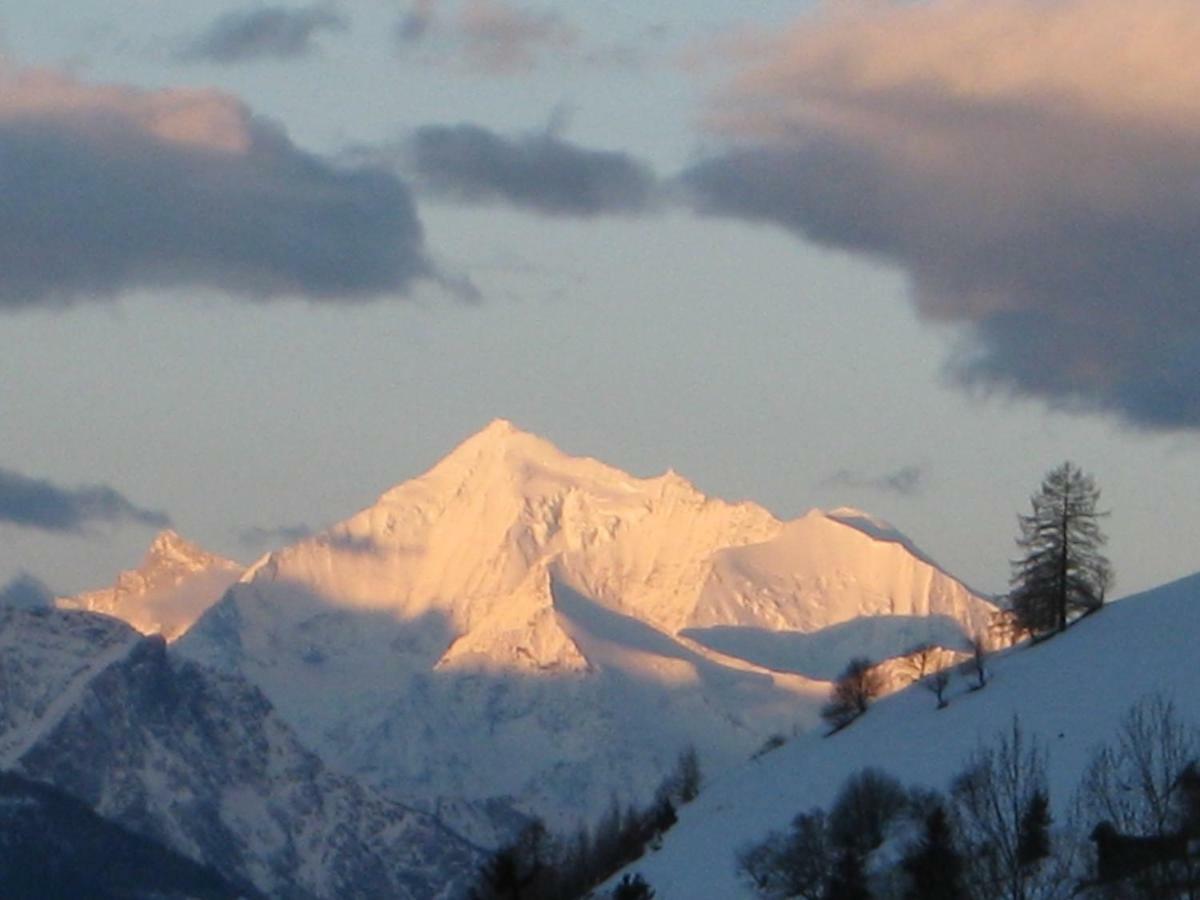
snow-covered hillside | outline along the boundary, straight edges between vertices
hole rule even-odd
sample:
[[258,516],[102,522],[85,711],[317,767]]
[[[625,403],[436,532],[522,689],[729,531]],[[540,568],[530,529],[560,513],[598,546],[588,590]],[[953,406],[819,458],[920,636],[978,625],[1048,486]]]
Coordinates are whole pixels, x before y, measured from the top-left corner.
[[[327,759],[402,797],[422,797],[429,808],[495,798],[547,817],[556,825],[599,814],[615,793],[643,802],[686,743],[695,743],[711,772],[744,759],[771,734],[812,725],[830,673],[856,653],[898,654],[921,640],[955,641],[983,626],[993,607],[925,559],[888,527],[854,511],[817,512],[785,524],[757,505],[707,498],[676,473],[642,480],[591,459],[568,457],[547,442],[499,420],[472,437],[426,474],[386,492],[376,504],[321,534],[266,556],[176,645],[183,654],[246,674]],[[793,638],[783,665],[762,646],[768,637]]]
[[168,640],[173,640],[189,628],[201,614],[221,597],[226,589],[238,579],[246,568],[240,564],[209,553],[168,528],[156,536],[139,567],[120,573],[112,587],[56,600],[59,608],[78,609],[110,615],[122,619],[144,634],[161,634]]
[[318,757],[303,747],[260,692],[238,677],[210,672],[193,663],[169,658],[162,637],[143,637],[115,619],[79,611],[0,609],[0,767],[58,787],[113,821],[221,872],[233,881],[255,885],[265,896],[303,900],[388,897],[420,899],[461,897],[480,858],[476,850],[428,816],[379,797],[348,778],[330,772]]
[[662,847],[630,867],[643,874],[662,900],[729,900],[754,896],[736,875],[735,852],[748,843],[761,841],[770,830],[784,830],[797,813],[829,804],[849,775],[869,766],[889,771],[905,783],[945,790],[976,747],[990,743],[1018,717],[1027,739],[1040,741],[1047,751],[1049,786],[1056,819],[1063,821],[1079,780],[1095,748],[1111,742],[1128,710],[1138,701],[1158,692],[1172,699],[1184,721],[1200,727],[1200,669],[1196,664],[1196,640],[1200,632],[1200,574],[1115,603],[1058,636],[1033,647],[1017,647],[993,659],[990,682],[982,691],[968,692],[960,678],[951,685],[949,708],[937,710],[930,694],[916,687],[880,700],[865,716],[834,736],[807,735],[717,778],[682,815]]

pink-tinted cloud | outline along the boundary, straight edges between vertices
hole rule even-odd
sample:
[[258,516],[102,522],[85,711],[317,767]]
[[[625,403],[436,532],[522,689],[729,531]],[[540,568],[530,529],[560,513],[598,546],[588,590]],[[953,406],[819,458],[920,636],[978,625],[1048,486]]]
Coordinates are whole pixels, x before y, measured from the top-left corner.
[[578,32],[558,13],[546,11],[535,11],[499,0],[466,0],[459,11],[458,27],[463,39],[467,60],[475,67],[494,74],[506,74],[531,69],[545,51],[561,52],[574,46],[578,39]]
[[63,73],[48,69],[11,69],[0,64],[0,122],[31,120],[60,123],[67,127],[99,130],[115,124],[122,124],[158,141],[243,155],[251,146],[253,119],[245,105],[233,98],[214,90],[181,88],[146,91],[116,85],[89,85]]
[[929,0],[922,3],[851,2],[826,5],[781,34],[761,36],[733,54],[737,71],[708,110],[707,127],[727,142],[726,152],[695,166],[685,178],[707,211],[778,223],[816,241],[888,258],[908,270],[922,314],[965,326],[951,371],[963,382],[1041,398],[1057,406],[1112,411],[1132,423],[1165,428],[1200,426],[1200,256],[1194,252],[1200,230],[1200,18],[1185,0],[1154,0],[1133,4],[1104,0]]
[[423,250],[422,233],[408,190],[395,175],[373,167],[342,168],[295,146],[280,128],[254,115],[241,101],[216,91],[183,89],[149,91],[121,85],[92,85],[61,73],[0,67],[0,282],[0,309],[103,299],[136,288],[208,286],[253,299],[292,295],[330,302],[404,293],[416,278],[436,276]]

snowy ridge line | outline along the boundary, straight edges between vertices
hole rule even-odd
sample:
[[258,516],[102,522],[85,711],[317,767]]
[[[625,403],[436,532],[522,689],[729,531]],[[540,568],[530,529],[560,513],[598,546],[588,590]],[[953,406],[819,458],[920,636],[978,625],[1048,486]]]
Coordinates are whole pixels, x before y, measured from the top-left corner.
[[8,770],[16,768],[22,757],[57,726],[70,713],[93,680],[113,665],[125,660],[144,638],[139,634],[134,633],[124,642],[99,655],[77,673],[63,690],[54,698],[40,718],[0,740],[0,770]]

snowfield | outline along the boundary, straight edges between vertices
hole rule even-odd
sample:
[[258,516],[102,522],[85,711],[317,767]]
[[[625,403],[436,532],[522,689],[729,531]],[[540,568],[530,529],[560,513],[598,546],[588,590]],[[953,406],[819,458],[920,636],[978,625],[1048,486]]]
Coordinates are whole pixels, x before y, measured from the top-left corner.
[[1200,726],[1200,669],[1197,665],[1197,646],[1200,639],[1200,573],[1110,605],[1056,637],[1032,647],[1020,646],[992,658],[990,683],[980,691],[970,692],[960,675],[952,682],[949,708],[937,711],[932,695],[917,686],[882,699],[849,728],[828,738],[813,732],[712,780],[694,803],[682,809],[679,823],[666,836],[664,845],[628,868],[643,874],[662,900],[729,900],[756,896],[737,877],[735,855],[740,847],[762,840],[770,830],[785,830],[794,816],[815,806],[828,807],[847,777],[868,766],[886,770],[906,784],[944,790],[980,743],[992,744],[1017,715],[1024,734],[1041,742],[1047,753],[1048,779],[1055,818],[1064,820],[1079,780],[1095,749],[1112,741],[1124,716],[1136,702],[1158,692],[1172,700],[1185,723]]

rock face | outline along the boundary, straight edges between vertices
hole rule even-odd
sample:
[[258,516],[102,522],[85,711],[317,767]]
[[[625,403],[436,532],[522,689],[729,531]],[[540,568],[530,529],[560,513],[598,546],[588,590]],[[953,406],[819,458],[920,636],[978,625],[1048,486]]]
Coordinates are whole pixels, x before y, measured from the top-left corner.
[[[894,656],[923,639],[956,640],[985,622],[993,607],[910,548],[900,535],[854,511],[818,512],[785,524],[758,505],[709,499],[672,471],[658,478],[638,479],[591,459],[569,457],[537,437],[497,420],[425,474],[385,493],[376,504],[323,533],[264,557],[177,645],[181,653],[243,674],[260,686],[305,739],[333,762],[400,796],[422,797],[429,809],[446,809],[451,799],[506,802],[559,823],[597,815],[617,795],[643,803],[684,745],[694,743],[710,769],[743,759],[771,733],[813,723],[830,677],[804,662],[833,654],[822,632],[857,621],[887,618],[894,627],[876,629],[873,647]],[[796,665],[775,665],[758,658],[764,635],[808,639]],[[841,640],[836,649],[855,655],[854,640]]]
[[101,817],[78,800],[62,792],[11,773],[0,773],[0,880],[6,900],[67,900],[84,897],[94,900],[224,900],[262,897],[248,885],[234,886],[216,872]]
[[144,634],[161,634],[168,640],[174,640],[191,626],[197,618],[223,595],[224,591],[240,577],[246,567],[238,563],[209,553],[170,530],[165,530],[155,538],[139,568],[120,573],[113,587],[57,600],[59,607],[85,610],[119,617]]
[[120,622],[86,613],[49,610],[0,610],[0,650],[3,661],[0,706],[6,713],[0,738],[3,767],[62,789],[107,818],[273,897],[312,900],[319,898],[459,898],[480,859],[476,850],[426,815],[378,797],[349,778],[331,773],[318,757],[304,748],[259,691],[237,676],[217,674],[191,662],[169,658],[162,637],[142,637]]

